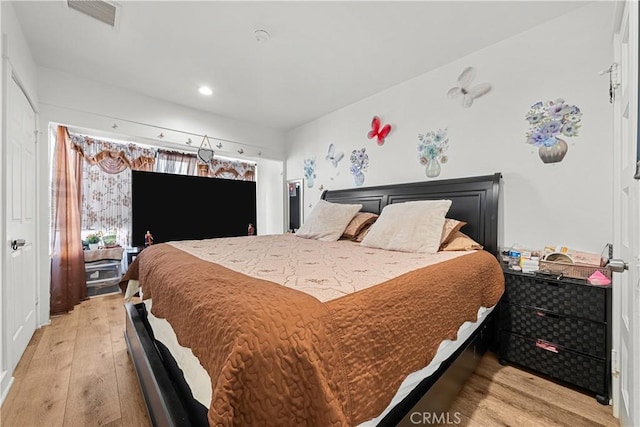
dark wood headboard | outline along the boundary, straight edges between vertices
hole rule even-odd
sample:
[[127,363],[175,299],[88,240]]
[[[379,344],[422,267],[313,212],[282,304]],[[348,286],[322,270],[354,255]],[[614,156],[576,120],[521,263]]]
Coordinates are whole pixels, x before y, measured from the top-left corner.
[[371,212],[379,214],[386,205],[396,203],[419,200],[427,200],[448,199],[453,202],[447,216],[467,223],[461,231],[479,243],[483,245],[484,249],[496,255],[498,254],[498,225],[499,197],[501,186],[501,172],[490,175],[473,177],[399,184],[371,187],[363,187],[339,190],[324,191],[321,198],[327,201],[337,203],[358,203],[363,205],[362,211]]

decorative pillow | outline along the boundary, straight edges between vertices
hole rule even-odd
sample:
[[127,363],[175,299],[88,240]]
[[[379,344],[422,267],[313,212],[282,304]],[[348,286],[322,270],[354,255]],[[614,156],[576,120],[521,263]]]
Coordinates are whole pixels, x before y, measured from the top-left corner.
[[354,240],[357,235],[365,228],[366,228],[374,222],[375,222],[379,215],[373,213],[365,212],[358,212],[353,218],[345,229],[341,238],[344,239]]
[[458,230],[449,241],[443,245],[440,249],[442,251],[457,251],[480,250],[484,247],[463,233]]
[[440,244],[442,246],[453,238],[454,234],[462,228],[466,223],[466,222],[453,219],[449,218],[445,218],[445,222],[443,228]]
[[373,224],[374,223],[370,223],[366,225],[361,229],[361,230],[353,239],[353,241],[357,242],[361,242],[368,233],[368,232]]
[[361,245],[369,247],[406,252],[431,253],[436,253],[439,247],[446,214],[451,204],[451,200],[424,200],[422,201],[414,201],[388,205],[384,207],[378,219],[370,228],[368,233],[362,241]]
[[351,220],[362,207],[362,204],[348,204],[332,203],[320,199],[310,214],[308,218],[295,234],[299,237],[324,241],[334,241],[338,240]]

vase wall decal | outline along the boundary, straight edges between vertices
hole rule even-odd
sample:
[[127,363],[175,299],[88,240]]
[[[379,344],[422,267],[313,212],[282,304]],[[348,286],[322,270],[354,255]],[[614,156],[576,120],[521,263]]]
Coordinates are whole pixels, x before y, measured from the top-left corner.
[[312,188],[314,184],[314,178],[316,178],[315,170],[316,162],[315,158],[310,158],[308,159],[304,159],[304,166],[303,170],[307,185],[308,188]]
[[579,107],[566,103],[564,99],[558,98],[552,101],[538,101],[531,106],[525,117],[529,124],[529,129],[526,133],[526,143],[538,147],[538,155],[543,163],[550,164],[561,162],[567,153],[568,146],[564,138],[577,137],[581,127],[582,113]]
[[369,158],[366,152],[366,148],[363,148],[359,150],[357,149],[352,151],[350,158],[351,165],[350,169],[350,173],[354,176],[354,182],[355,186],[360,186],[364,183],[365,177],[364,173],[367,169],[369,164]]
[[448,159],[447,153],[449,140],[446,128],[441,128],[436,131],[429,131],[423,134],[418,134],[418,144],[417,146],[419,163],[425,167],[425,175],[430,178],[439,176],[441,171],[441,164],[447,163]]
[[441,166],[438,160],[439,159],[429,159],[425,168],[425,172],[427,177],[438,177],[441,171]]
[[557,143],[548,147],[543,145],[539,147],[538,153],[543,163],[557,163],[563,160],[567,152],[568,148],[568,145],[563,139],[557,138]]

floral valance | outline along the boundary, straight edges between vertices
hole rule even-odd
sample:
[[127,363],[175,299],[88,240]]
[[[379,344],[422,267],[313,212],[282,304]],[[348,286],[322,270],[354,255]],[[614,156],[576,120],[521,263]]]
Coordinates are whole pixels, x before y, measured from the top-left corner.
[[254,164],[237,161],[213,158],[208,164],[200,163],[198,166],[198,176],[205,176],[228,179],[251,181],[255,181],[255,172],[256,168]]
[[128,168],[134,170],[140,170],[153,171],[157,152],[156,149],[142,147],[135,144],[123,144],[93,139],[85,136],[80,135],[70,134],[71,144],[71,148],[80,153],[87,163],[98,166],[103,171],[110,174],[117,174]]
[[256,165],[240,161],[214,158],[207,163],[200,162],[195,154],[143,147],[133,143],[126,144],[94,139],[89,137],[70,133],[71,148],[80,153],[87,163],[98,166],[101,170],[109,174],[117,174],[127,169],[194,175],[236,180],[255,181],[256,177]]

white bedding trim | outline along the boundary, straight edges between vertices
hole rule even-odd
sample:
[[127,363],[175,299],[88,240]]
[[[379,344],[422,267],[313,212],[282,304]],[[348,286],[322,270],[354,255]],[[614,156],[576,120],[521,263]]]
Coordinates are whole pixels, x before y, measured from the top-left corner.
[[[210,377],[197,358],[190,349],[180,345],[171,326],[166,320],[155,317],[151,312],[152,301],[149,299],[144,301],[147,307],[148,319],[157,340],[162,342],[170,351],[182,371],[195,399],[206,407],[210,407],[212,395],[211,381]],[[432,361],[424,368],[408,375],[399,388],[389,405],[378,417],[360,424],[359,427],[372,427],[377,425],[387,413],[411,392],[421,381],[434,373],[444,361],[448,359],[473,333],[487,316],[494,308],[479,307],[477,321],[463,323],[458,330],[456,341],[446,340],[442,341]]]
[[206,407],[210,407],[212,395],[211,379],[207,372],[201,364],[190,348],[184,347],[179,344],[175,332],[167,320],[155,317],[151,312],[152,302],[151,298],[144,301],[147,308],[148,320],[156,339],[161,342],[167,347],[174,358],[178,366],[183,372],[186,381],[190,388],[195,399]]

